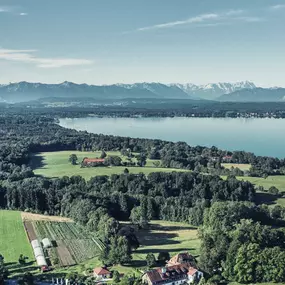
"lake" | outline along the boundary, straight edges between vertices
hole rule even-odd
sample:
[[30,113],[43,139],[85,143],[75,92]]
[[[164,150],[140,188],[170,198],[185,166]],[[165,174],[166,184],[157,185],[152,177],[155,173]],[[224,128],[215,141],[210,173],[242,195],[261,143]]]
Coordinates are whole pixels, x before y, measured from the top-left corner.
[[60,119],[60,125],[64,127],[87,131],[91,133],[99,133],[111,135],[145,138],[160,139],[170,141],[186,141],[189,145],[216,146],[221,149],[232,150],[243,150],[253,152],[257,155],[272,156],[283,158],[285,157],[285,120],[279,119],[265,119],[253,118],[249,119],[239,118],[183,118],[179,117],[173,118],[110,118],[106,117],[102,118],[92,117],[80,118],[70,119],[68,118]]

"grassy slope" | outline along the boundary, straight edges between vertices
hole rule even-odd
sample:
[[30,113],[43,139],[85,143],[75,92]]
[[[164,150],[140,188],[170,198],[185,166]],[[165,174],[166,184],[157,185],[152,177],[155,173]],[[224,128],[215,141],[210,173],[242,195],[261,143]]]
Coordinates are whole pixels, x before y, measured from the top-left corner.
[[0,210],[0,252],[4,257],[6,262],[18,262],[19,255],[22,254],[28,257],[28,261],[30,262],[34,260],[34,258],[31,246],[26,235],[22,221],[20,212],[14,211]]
[[[68,160],[69,156],[73,153],[77,155],[79,164],[83,159],[85,157],[94,158],[100,156],[101,152],[90,152],[68,151],[61,151],[57,152],[49,152],[41,153],[34,155],[31,161],[31,165],[34,170],[35,174],[50,177],[60,177],[65,176],[80,175],[86,179],[88,179],[93,176],[102,175],[121,174],[126,167],[100,167],[80,168],[80,165],[71,165]],[[155,160],[147,160],[146,167],[128,167],[129,172],[137,174],[140,173],[148,174],[152,172],[165,172],[180,171],[184,171],[184,170],[165,168],[157,168],[152,165]],[[125,157],[121,156],[120,152],[108,152],[107,154],[111,156],[114,155],[118,155],[125,161]]]

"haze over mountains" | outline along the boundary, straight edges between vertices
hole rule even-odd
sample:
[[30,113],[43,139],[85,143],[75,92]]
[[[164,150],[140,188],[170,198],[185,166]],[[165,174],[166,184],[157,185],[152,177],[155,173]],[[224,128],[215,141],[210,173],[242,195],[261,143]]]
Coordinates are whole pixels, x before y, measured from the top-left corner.
[[125,84],[103,85],[102,86],[82,84],[77,84],[70,82],[64,82],[60,84],[49,84],[22,82],[0,85],[0,102],[12,103],[25,102],[39,100],[50,100],[55,98],[65,100],[77,100],[82,101],[86,100],[101,101],[105,101],[127,99],[180,99],[229,101],[238,102],[254,102],[285,101],[285,88],[260,88],[251,82],[246,81],[235,83],[220,83],[203,85],[187,84],[178,84],[145,83]]

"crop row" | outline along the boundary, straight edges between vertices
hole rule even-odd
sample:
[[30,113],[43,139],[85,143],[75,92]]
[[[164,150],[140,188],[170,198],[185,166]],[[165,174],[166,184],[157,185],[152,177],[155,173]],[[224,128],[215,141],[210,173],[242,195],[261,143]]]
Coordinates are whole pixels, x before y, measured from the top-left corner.
[[98,239],[92,235],[88,233],[82,228],[74,223],[68,222],[58,222],[36,221],[33,225],[37,234],[38,239],[48,238],[57,242],[58,246],[57,251],[56,250],[61,265],[74,264],[73,260],[79,263],[98,255],[99,251],[104,248],[104,244]]

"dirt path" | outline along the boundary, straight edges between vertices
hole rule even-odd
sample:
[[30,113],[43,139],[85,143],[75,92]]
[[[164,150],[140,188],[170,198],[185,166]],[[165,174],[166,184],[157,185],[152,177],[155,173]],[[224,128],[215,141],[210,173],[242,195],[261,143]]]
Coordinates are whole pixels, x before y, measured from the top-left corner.
[[29,239],[29,241],[31,241],[37,239],[37,238],[34,228],[32,224],[32,222],[28,221],[24,221],[24,226]]
[[72,220],[68,218],[57,216],[49,216],[36,214],[24,212],[21,213],[22,219],[24,221],[46,221],[63,222],[72,222]]

